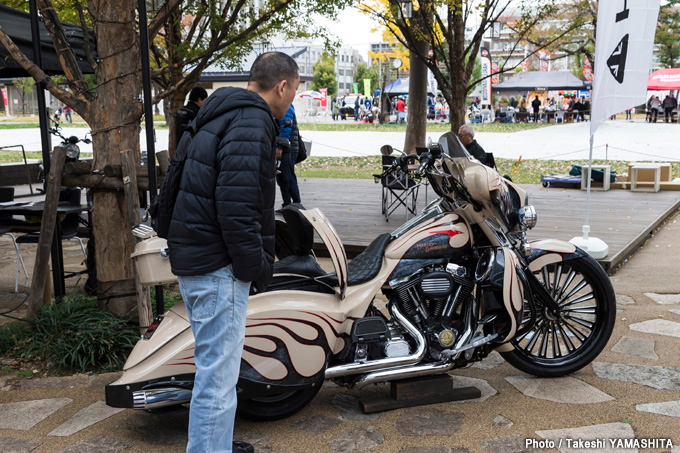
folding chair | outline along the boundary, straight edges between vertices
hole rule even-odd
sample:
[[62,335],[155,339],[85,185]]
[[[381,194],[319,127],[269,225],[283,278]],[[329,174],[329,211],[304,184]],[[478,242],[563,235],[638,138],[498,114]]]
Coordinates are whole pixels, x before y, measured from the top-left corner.
[[382,164],[383,172],[379,175],[374,175],[376,183],[380,183],[382,187],[382,213],[385,218],[385,222],[389,221],[389,217],[395,210],[401,206],[406,208],[407,221],[409,214],[417,215],[416,206],[420,183],[414,180],[410,172],[402,170],[399,166],[395,164],[397,157],[389,155],[382,155]]

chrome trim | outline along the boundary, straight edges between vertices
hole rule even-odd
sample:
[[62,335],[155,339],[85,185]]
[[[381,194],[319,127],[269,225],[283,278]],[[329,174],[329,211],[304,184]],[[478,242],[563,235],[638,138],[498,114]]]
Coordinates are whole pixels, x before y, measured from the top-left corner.
[[187,403],[191,400],[192,391],[188,389],[176,387],[162,388],[136,391],[132,393],[134,409],[142,409],[146,410]]
[[485,222],[492,231],[500,243],[503,247],[512,248],[513,246],[508,237],[502,229],[492,221],[490,219],[486,219]]
[[350,386],[354,389],[360,389],[372,383],[397,380],[429,375],[442,373],[451,370],[456,363],[446,360],[438,362],[412,367],[394,368],[364,375],[355,380]]
[[533,205],[527,205],[519,209],[519,215],[520,223],[528,229],[531,229],[535,227],[537,222],[537,214]]
[[426,342],[424,337],[420,332],[399,310],[395,304],[390,304],[390,310],[392,315],[409,334],[415,339],[417,344],[415,352],[409,356],[388,358],[359,363],[355,362],[336,366],[326,369],[325,374],[325,379],[331,379],[343,376],[362,373],[381,369],[399,367],[414,364],[421,361],[425,357],[426,351]]

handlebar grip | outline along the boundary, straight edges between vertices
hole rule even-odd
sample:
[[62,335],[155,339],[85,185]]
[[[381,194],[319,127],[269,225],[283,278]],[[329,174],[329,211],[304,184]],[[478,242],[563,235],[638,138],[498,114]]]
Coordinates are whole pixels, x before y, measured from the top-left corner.
[[428,152],[425,152],[420,155],[420,162],[421,162],[420,166],[417,171],[418,174],[422,175],[427,167],[433,162],[434,158],[432,154]]

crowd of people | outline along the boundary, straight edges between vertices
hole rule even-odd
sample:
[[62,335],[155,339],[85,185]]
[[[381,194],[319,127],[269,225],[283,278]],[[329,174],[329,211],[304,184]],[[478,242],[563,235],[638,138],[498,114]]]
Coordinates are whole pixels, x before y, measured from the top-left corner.
[[671,92],[665,97],[663,101],[660,100],[659,96],[651,95],[646,105],[647,109],[646,121],[656,123],[660,112],[663,111],[664,117],[664,122],[668,123],[677,120],[677,112],[678,102]]
[[[353,94],[345,96],[341,96],[331,101],[331,116],[334,121],[339,120],[345,120],[353,117],[355,121],[371,122],[377,119],[381,111],[379,98],[375,97],[365,97],[359,94]],[[427,120],[447,121],[449,117],[449,105],[443,97],[439,96],[429,96],[427,102]],[[389,99],[389,108],[388,112],[391,118],[390,121],[400,123],[405,123],[408,109],[408,96],[404,95],[394,96]],[[346,104],[349,100],[350,104]]]
[[566,113],[573,115],[574,121],[585,121],[590,113],[591,106],[589,101],[586,97],[567,96],[551,97],[545,103],[536,94],[533,99],[521,97],[516,99],[513,95],[507,103],[497,103],[492,111],[491,105],[481,105],[480,97],[472,97],[468,110],[469,116],[472,122],[494,121],[503,123],[528,121],[539,122],[543,121],[547,122],[557,117],[563,117]]

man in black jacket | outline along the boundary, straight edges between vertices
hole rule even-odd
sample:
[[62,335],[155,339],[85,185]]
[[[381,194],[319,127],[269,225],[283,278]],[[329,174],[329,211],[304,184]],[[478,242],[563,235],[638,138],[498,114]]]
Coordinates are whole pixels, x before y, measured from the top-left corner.
[[487,159],[486,153],[484,150],[477,142],[474,138],[474,129],[469,125],[464,125],[459,128],[458,132],[458,136],[460,141],[466,148],[469,154],[476,159],[487,166],[491,166]]
[[207,91],[201,87],[194,87],[191,91],[189,97],[189,102],[178,110],[175,117],[175,147],[178,144],[188,124],[196,117],[199,110],[208,96]]
[[[275,227],[274,219],[275,181],[275,139],[278,134],[277,118],[283,118],[295,95],[299,82],[299,68],[292,58],[280,52],[269,52],[259,56],[251,66],[248,88],[220,88],[208,98],[196,117],[196,132],[192,139],[185,133],[178,147],[188,146],[187,157],[168,235],[172,272],[177,275],[195,339],[193,354],[196,371],[190,410],[188,452],[232,452],[233,424],[237,402],[235,387],[238,379],[245,333],[246,310],[251,281],[257,292],[263,291],[271,280],[274,257]],[[252,445],[234,443],[233,451],[252,451]]]

